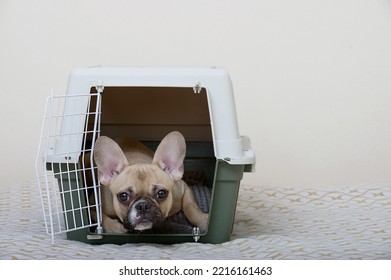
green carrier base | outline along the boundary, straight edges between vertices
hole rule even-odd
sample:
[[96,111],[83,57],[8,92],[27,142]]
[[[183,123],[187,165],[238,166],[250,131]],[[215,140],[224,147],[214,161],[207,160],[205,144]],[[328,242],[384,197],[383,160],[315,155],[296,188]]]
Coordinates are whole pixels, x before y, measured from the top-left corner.
[[[66,172],[60,172],[61,176],[56,176],[62,192],[66,191],[62,198],[64,211],[64,218],[67,222],[68,226],[68,230],[66,234],[68,239],[93,244],[103,244],[110,243],[114,244],[137,243],[150,243],[169,244],[191,242],[211,243],[215,244],[229,241],[233,227],[240,183],[245,169],[245,165],[231,165],[224,161],[217,160],[213,182],[208,224],[206,232],[199,234],[129,234],[95,233],[94,227],[84,225],[90,222],[88,207],[86,203],[87,193],[83,185],[82,174],[74,170],[69,170]],[[53,171],[66,169],[70,166],[66,164],[52,164]],[[71,210],[76,211],[80,211],[79,215],[75,215]]]

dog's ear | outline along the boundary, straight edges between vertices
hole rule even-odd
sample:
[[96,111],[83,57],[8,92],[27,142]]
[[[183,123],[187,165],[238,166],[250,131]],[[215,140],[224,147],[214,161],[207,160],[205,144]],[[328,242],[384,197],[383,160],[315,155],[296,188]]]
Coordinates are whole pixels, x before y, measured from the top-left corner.
[[158,165],[161,169],[168,173],[173,180],[177,181],[181,179],[183,175],[184,171],[183,162],[185,157],[186,151],[186,145],[185,140],[181,133],[174,131],[165,136],[159,145],[156,151],[153,159],[153,163]]
[[122,150],[117,143],[108,137],[104,136],[100,136],[97,140],[94,147],[94,159],[98,169],[98,175],[100,182],[104,185],[109,185],[114,177],[115,177],[122,171],[124,167],[128,165],[128,162],[125,155]]

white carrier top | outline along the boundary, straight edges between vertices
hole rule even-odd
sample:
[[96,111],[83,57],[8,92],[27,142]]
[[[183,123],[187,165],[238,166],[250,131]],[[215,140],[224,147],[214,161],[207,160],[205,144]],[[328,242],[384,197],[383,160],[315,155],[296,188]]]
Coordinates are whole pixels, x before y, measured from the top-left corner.
[[[250,145],[249,137],[244,136],[240,136],[238,128],[233,90],[230,78],[228,74],[224,69],[215,67],[141,67],[112,67],[98,66],[96,67],[75,69],[70,73],[66,95],[70,96],[90,94],[92,88],[96,88],[98,92],[102,91],[105,87],[172,87],[193,88],[194,92],[200,92],[202,88],[206,90],[210,116],[215,157],[231,164],[243,164],[251,167],[251,171],[255,162],[255,157]],[[74,120],[72,126],[63,124],[63,134],[71,134],[77,130],[84,129],[84,121],[80,121],[80,125],[75,125]],[[61,147],[56,147],[55,150],[75,145],[75,151],[80,146],[82,139],[73,139],[74,143],[62,143]],[[86,99],[86,103],[82,102],[78,105],[81,115],[86,109],[88,100]],[[73,103],[72,112],[76,111]]]

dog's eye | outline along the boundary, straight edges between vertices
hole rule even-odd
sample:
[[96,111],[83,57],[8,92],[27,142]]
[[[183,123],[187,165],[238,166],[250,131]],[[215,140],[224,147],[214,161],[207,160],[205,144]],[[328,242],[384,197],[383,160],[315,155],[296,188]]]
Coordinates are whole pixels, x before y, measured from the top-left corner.
[[130,197],[130,193],[128,192],[122,192],[117,195],[119,201],[123,203],[125,203],[129,201]]
[[166,190],[162,189],[160,190],[158,190],[158,192],[156,194],[158,200],[162,200],[166,198],[167,197],[167,193],[168,193]]

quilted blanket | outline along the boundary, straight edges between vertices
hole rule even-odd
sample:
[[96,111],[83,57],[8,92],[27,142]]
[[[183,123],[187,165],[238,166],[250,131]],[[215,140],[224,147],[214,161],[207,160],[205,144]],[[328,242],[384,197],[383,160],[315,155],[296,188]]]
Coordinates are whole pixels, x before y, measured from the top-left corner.
[[231,241],[220,244],[187,243],[170,245],[148,244],[134,244],[116,245],[112,244],[92,245],[66,239],[64,234],[56,235],[54,243],[46,233],[42,213],[38,187],[34,184],[29,185],[12,186],[0,190],[0,259],[139,259],[143,258],[160,259],[391,259],[391,185],[367,185],[334,189],[304,188],[277,188],[241,185]]

